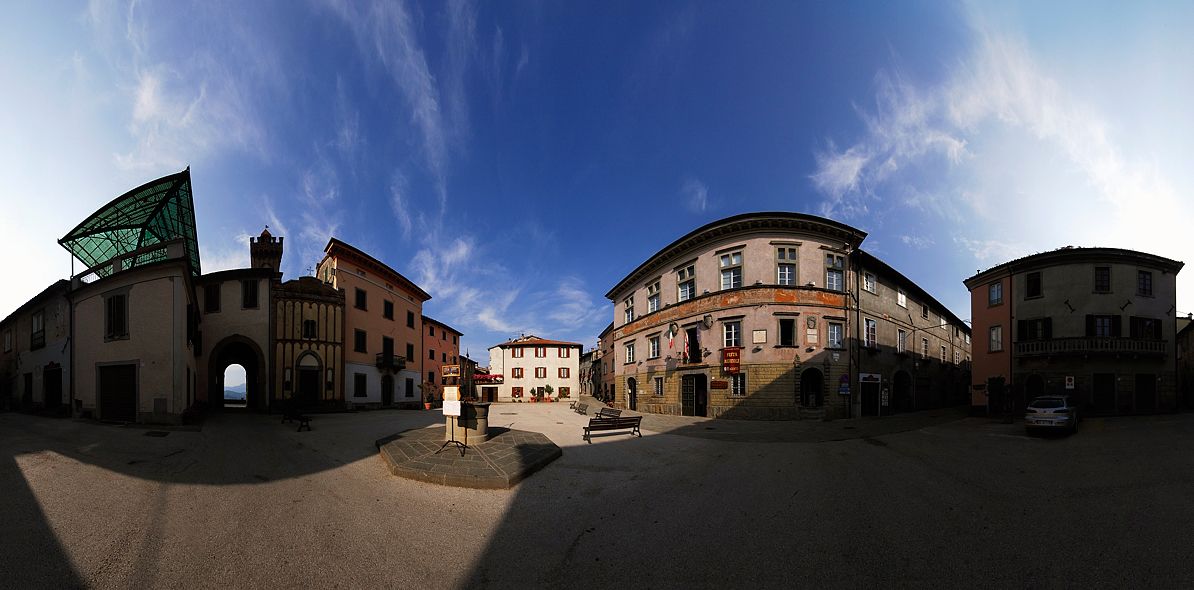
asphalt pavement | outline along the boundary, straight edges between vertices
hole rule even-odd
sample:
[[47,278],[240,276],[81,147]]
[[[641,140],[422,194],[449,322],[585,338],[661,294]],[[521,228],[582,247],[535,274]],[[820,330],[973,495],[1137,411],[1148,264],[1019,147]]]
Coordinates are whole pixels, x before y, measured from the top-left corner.
[[[563,404],[501,404],[492,407],[491,424],[543,433],[563,449],[563,456],[511,490],[461,490],[390,476],[372,443],[389,434],[439,422],[438,412],[386,411],[316,416],[312,431],[299,433],[270,415],[213,414],[199,431],[174,430],[162,437],[146,435],[151,430],[0,413],[1,569],[6,587],[344,587],[348,588],[705,587],[899,587],[940,585],[972,587],[1194,587],[1187,537],[1194,528],[1194,459],[1188,449],[1194,437],[1194,415],[1088,420],[1073,437],[1028,437],[1022,427],[952,414],[905,418],[907,425],[889,433],[890,425],[780,422],[740,426],[748,434],[728,441],[707,433],[738,426],[725,421],[672,422],[639,438],[616,433],[581,441],[583,418]],[[846,440],[792,441],[793,430],[832,427],[859,434]]]

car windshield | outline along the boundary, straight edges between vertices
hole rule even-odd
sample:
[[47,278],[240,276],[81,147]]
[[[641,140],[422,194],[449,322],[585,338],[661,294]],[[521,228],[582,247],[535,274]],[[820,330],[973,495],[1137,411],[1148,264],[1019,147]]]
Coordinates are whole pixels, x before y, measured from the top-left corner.
[[1038,399],[1031,402],[1030,406],[1034,408],[1040,408],[1044,409],[1053,408],[1061,408],[1065,406],[1064,401],[1057,398],[1045,398],[1041,399]]

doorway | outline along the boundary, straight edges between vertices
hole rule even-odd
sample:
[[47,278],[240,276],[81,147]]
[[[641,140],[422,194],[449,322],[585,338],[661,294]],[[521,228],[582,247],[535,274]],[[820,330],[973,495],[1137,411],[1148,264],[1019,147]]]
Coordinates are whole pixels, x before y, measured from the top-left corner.
[[383,406],[390,406],[393,404],[394,392],[394,380],[392,376],[388,374],[382,376],[381,380],[382,400]]
[[482,393],[483,401],[488,402],[497,402],[497,392],[498,388],[491,386],[482,386]]
[[1137,374],[1135,377],[1135,412],[1155,412],[1157,408],[1157,380],[1155,374]]
[[800,402],[802,407],[820,407],[823,403],[823,374],[819,369],[812,368],[802,371],[800,379]]
[[62,369],[59,367],[47,368],[43,370],[43,392],[45,408],[49,410],[57,410],[62,405]]
[[636,379],[632,377],[627,379],[627,390],[628,408],[631,410],[637,410],[637,390]]
[[137,368],[135,364],[98,366],[100,419],[107,421],[135,422],[137,410]]
[[880,382],[868,381],[860,383],[860,396],[861,410],[860,414],[863,416],[876,416],[890,413],[892,408],[881,408],[881,399],[880,392],[881,386]]
[[708,403],[707,380],[705,374],[692,374],[682,376],[681,386],[682,415],[706,417],[708,413]]
[[1108,414],[1114,413],[1116,400],[1116,386],[1114,374],[1100,373],[1096,373],[1093,377],[1093,385],[1092,404],[1096,412]]
[[1032,374],[1026,381],[1025,386],[1026,400],[1030,401],[1045,394],[1045,383],[1043,378],[1037,374]]
[[247,384],[245,367],[235,362],[225,367],[221,380],[222,385],[220,393],[222,397],[221,405],[225,408],[247,409]]
[[902,370],[896,372],[893,378],[892,389],[892,398],[890,402],[892,409],[897,412],[903,412],[912,411],[914,407],[912,392],[913,388],[912,384],[913,380],[911,376],[908,372]]

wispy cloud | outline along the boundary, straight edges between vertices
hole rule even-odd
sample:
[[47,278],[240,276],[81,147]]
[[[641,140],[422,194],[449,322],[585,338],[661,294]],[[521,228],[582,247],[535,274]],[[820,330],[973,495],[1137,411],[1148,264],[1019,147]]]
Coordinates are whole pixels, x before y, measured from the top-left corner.
[[920,236],[902,235],[900,238],[901,242],[906,245],[921,250],[928,248],[934,245],[934,240],[926,236]]
[[709,207],[709,191],[707,185],[698,179],[694,178],[689,178],[684,181],[681,187],[680,192],[686,206],[690,211],[698,213],[704,212]]

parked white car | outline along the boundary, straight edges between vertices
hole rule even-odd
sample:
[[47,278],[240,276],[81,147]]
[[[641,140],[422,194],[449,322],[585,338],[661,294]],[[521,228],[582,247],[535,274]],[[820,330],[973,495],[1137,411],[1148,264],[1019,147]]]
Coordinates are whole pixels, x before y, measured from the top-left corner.
[[1030,431],[1038,429],[1063,429],[1072,432],[1076,432],[1080,418],[1078,408],[1073,404],[1068,396],[1055,396],[1040,396],[1028,404],[1025,411],[1025,427]]

